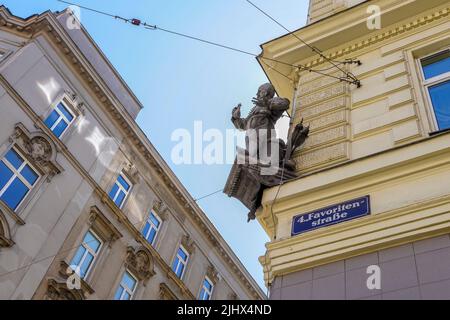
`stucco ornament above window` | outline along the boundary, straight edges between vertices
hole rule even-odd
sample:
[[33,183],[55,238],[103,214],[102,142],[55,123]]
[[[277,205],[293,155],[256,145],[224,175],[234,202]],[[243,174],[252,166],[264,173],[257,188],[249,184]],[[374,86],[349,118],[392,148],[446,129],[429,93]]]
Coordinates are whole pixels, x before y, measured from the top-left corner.
[[187,250],[189,254],[193,254],[193,253],[195,249],[195,243],[191,236],[187,235],[183,235],[181,241],[181,245]]
[[134,164],[130,163],[124,167],[123,171],[127,176],[130,180],[133,185],[139,184],[140,180],[139,172],[137,168]]
[[147,249],[143,247],[136,249],[130,246],[127,251],[126,264],[126,268],[130,270],[138,279],[142,281],[146,281],[151,278],[155,274],[154,267],[154,260],[152,255]]
[[102,240],[106,242],[110,248],[114,242],[123,237],[119,230],[115,227],[101,211],[97,206],[93,206],[90,208],[89,225],[92,229]]
[[160,286],[160,300],[178,300],[177,296],[175,294],[169,287],[166,283],[161,283]]
[[206,277],[207,276],[214,284],[218,283],[219,279],[219,275],[218,272],[215,267],[211,264],[207,267]]
[[68,289],[66,282],[57,280],[53,278],[47,279],[47,291],[45,297],[46,300],[68,301],[73,300],[86,300],[86,296],[83,290],[73,289],[72,290]]
[[62,172],[63,168],[56,161],[57,150],[55,145],[49,137],[45,133],[41,131],[30,133],[22,123],[15,124],[14,134],[10,138],[10,142],[18,146],[21,150],[29,159],[36,166],[41,170],[43,175],[50,181],[54,176]]
[[157,214],[159,218],[163,221],[167,220],[168,216],[167,212],[169,209],[169,208],[162,200],[158,199],[154,199],[152,207],[153,209]]

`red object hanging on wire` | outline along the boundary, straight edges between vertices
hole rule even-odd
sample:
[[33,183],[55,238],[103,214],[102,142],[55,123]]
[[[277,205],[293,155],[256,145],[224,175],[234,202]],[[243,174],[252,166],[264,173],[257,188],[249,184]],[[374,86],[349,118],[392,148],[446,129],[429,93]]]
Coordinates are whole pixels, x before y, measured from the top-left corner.
[[133,25],[140,26],[141,24],[141,20],[137,19],[132,19],[131,22]]

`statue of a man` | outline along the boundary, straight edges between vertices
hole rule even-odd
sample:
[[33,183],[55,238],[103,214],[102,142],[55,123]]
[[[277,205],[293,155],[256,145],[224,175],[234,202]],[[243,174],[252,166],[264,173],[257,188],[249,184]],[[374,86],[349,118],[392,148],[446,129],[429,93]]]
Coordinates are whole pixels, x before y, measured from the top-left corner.
[[246,131],[246,148],[245,152],[238,151],[238,156],[231,170],[224,189],[224,193],[239,200],[250,210],[248,217],[249,221],[255,219],[257,210],[261,205],[264,190],[278,185],[296,177],[296,163],[292,158],[296,149],[303,145],[309,134],[309,127],[305,127],[302,121],[292,128],[286,144],[282,139],[276,139],[275,124],[289,108],[290,100],[283,98],[275,97],[275,88],[268,83],[261,86],[258,90],[257,97],[253,99],[255,106],[246,118],[241,118],[241,103],[232,110],[232,122],[237,129]]
[[267,157],[271,157],[271,143],[275,142],[277,145],[275,130],[275,124],[282,116],[284,112],[288,110],[290,105],[290,100],[283,98],[275,97],[275,90],[271,83],[267,83],[259,87],[257,97],[253,99],[255,106],[246,118],[241,118],[241,104],[234,108],[232,112],[232,122],[236,128],[247,132],[246,139],[246,145],[249,156],[255,158],[260,163]]

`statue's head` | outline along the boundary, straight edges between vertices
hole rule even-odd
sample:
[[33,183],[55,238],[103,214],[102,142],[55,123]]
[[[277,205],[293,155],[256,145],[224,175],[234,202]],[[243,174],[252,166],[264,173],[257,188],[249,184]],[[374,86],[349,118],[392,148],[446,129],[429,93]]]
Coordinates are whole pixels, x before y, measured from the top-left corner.
[[257,96],[258,99],[262,99],[267,101],[271,99],[275,96],[275,89],[272,84],[268,83],[266,83],[259,87],[258,91]]

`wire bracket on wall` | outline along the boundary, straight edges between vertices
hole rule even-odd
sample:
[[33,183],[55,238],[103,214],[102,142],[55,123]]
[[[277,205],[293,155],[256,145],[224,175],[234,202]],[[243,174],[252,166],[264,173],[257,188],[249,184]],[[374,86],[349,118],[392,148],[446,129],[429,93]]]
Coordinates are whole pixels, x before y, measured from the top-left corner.
[[358,88],[361,87],[361,81],[352,73],[341,68],[340,65],[352,64],[356,64],[359,66],[362,64],[360,60],[356,59],[346,59],[343,61],[336,61],[329,58],[318,48],[308,43],[286,27],[273,17],[255,4],[249,0],[244,0],[248,3],[279,26],[285,30],[290,35],[297,39],[301,43],[310,48],[313,52],[317,54],[326,61],[332,65],[332,68],[336,68],[345,74],[345,76],[339,80],[343,81],[348,82],[352,84],[355,84]]

